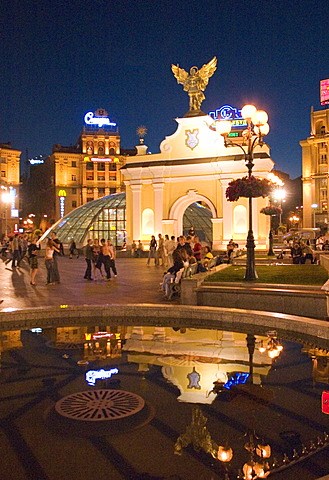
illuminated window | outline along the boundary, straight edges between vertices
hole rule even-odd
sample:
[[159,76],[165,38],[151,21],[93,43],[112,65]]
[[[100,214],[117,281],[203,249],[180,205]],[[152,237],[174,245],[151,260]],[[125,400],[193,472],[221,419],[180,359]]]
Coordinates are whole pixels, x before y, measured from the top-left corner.
[[90,181],[93,180],[94,180],[94,174],[92,173],[90,173],[86,175],[86,180]]
[[154,233],[154,213],[152,209],[147,208],[143,210],[142,215],[142,235],[153,235]]
[[93,194],[93,188],[87,188],[87,194]]
[[105,188],[98,188],[98,197],[103,197],[105,194]]
[[105,176],[103,175],[98,175],[97,180],[100,181],[105,181]]
[[322,163],[327,163],[327,156],[326,154],[322,154],[320,157],[321,164]]
[[328,210],[328,206],[327,202],[322,202],[322,210],[323,212],[327,212]]
[[71,180],[73,181],[77,181],[77,176],[75,175],[71,175]]
[[76,208],[77,206],[77,202],[78,201],[74,200],[72,202],[72,208]]
[[234,208],[234,233],[239,234],[243,234],[247,233],[247,213],[246,209],[243,205],[239,205]]
[[77,165],[76,161],[72,161],[72,162],[71,166],[74,167],[78,166]]

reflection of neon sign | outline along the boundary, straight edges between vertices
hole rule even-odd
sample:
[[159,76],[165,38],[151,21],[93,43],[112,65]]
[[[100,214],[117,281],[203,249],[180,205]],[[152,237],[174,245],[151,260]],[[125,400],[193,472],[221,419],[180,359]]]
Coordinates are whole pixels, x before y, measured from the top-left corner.
[[94,386],[96,382],[97,379],[105,379],[112,378],[110,377],[114,374],[120,373],[119,372],[117,368],[113,368],[109,370],[99,369],[101,370],[90,370],[85,374],[85,378],[88,384]]
[[208,115],[212,117],[215,121],[220,120],[227,120],[231,121],[233,127],[243,127],[247,126],[247,123],[243,118],[241,114],[241,109],[238,109],[229,105],[224,105],[218,109],[214,111],[209,112]]
[[110,121],[108,117],[94,117],[94,113],[92,112],[87,112],[84,118],[85,123],[89,125],[98,125],[100,128],[105,125],[116,127],[116,123]]
[[228,380],[223,386],[224,388],[229,389],[233,386],[241,384],[245,384],[249,376],[249,374],[247,373],[234,373],[234,374],[230,376]]

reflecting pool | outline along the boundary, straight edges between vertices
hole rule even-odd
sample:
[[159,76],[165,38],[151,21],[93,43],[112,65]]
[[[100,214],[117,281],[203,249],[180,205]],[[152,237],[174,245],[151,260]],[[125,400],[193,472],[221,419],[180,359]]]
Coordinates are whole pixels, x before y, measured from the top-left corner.
[[144,479],[170,479],[203,480],[264,478],[313,480],[328,474],[329,416],[322,411],[329,410],[329,352],[323,347],[305,342],[295,343],[271,330],[265,333],[176,327],[95,325],[46,328],[0,332],[1,372],[0,408],[1,420],[0,448],[6,455],[6,462],[2,462],[1,480],[20,479],[46,480],[95,478],[99,480]]

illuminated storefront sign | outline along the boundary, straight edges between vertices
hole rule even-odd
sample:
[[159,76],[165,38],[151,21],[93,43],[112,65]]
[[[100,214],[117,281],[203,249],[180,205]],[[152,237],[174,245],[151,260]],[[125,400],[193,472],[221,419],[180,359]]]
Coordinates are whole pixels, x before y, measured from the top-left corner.
[[97,379],[107,379],[111,378],[112,375],[120,373],[119,372],[117,368],[113,368],[109,370],[99,369],[101,370],[90,370],[85,374],[85,378],[88,384],[89,385],[94,386],[96,382]]
[[241,109],[238,109],[229,105],[224,105],[218,109],[214,111],[209,112],[208,115],[212,117],[215,121],[222,120],[229,120],[232,122],[232,126],[235,127],[243,127],[247,126],[247,123],[243,118],[241,114]]
[[90,157],[86,156],[85,158],[84,156],[84,161],[86,162],[90,161],[95,162],[110,162],[117,163],[119,162],[119,158],[115,157]]
[[66,191],[64,190],[59,190],[58,194],[60,207],[60,216],[63,217],[65,213],[65,209]]
[[117,124],[113,122],[110,122],[109,118],[105,116],[99,116],[101,117],[94,116],[94,112],[89,112],[85,114],[84,120],[86,124],[91,125],[96,125],[101,128],[101,127],[105,125],[115,127]]
[[329,104],[329,79],[324,80],[320,81],[320,101],[321,105],[324,105]]
[[44,163],[44,160],[42,159],[29,159],[29,162],[31,165],[42,164]]

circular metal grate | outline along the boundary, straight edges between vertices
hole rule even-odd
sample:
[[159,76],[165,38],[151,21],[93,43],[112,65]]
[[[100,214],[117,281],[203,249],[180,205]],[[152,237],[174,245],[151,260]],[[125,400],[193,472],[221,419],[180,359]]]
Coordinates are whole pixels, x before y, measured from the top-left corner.
[[83,421],[93,421],[118,420],[135,414],[139,412],[144,408],[145,402],[141,397],[133,393],[121,390],[95,389],[96,390],[84,391],[69,395],[56,402],[55,409],[59,415],[72,419]]

